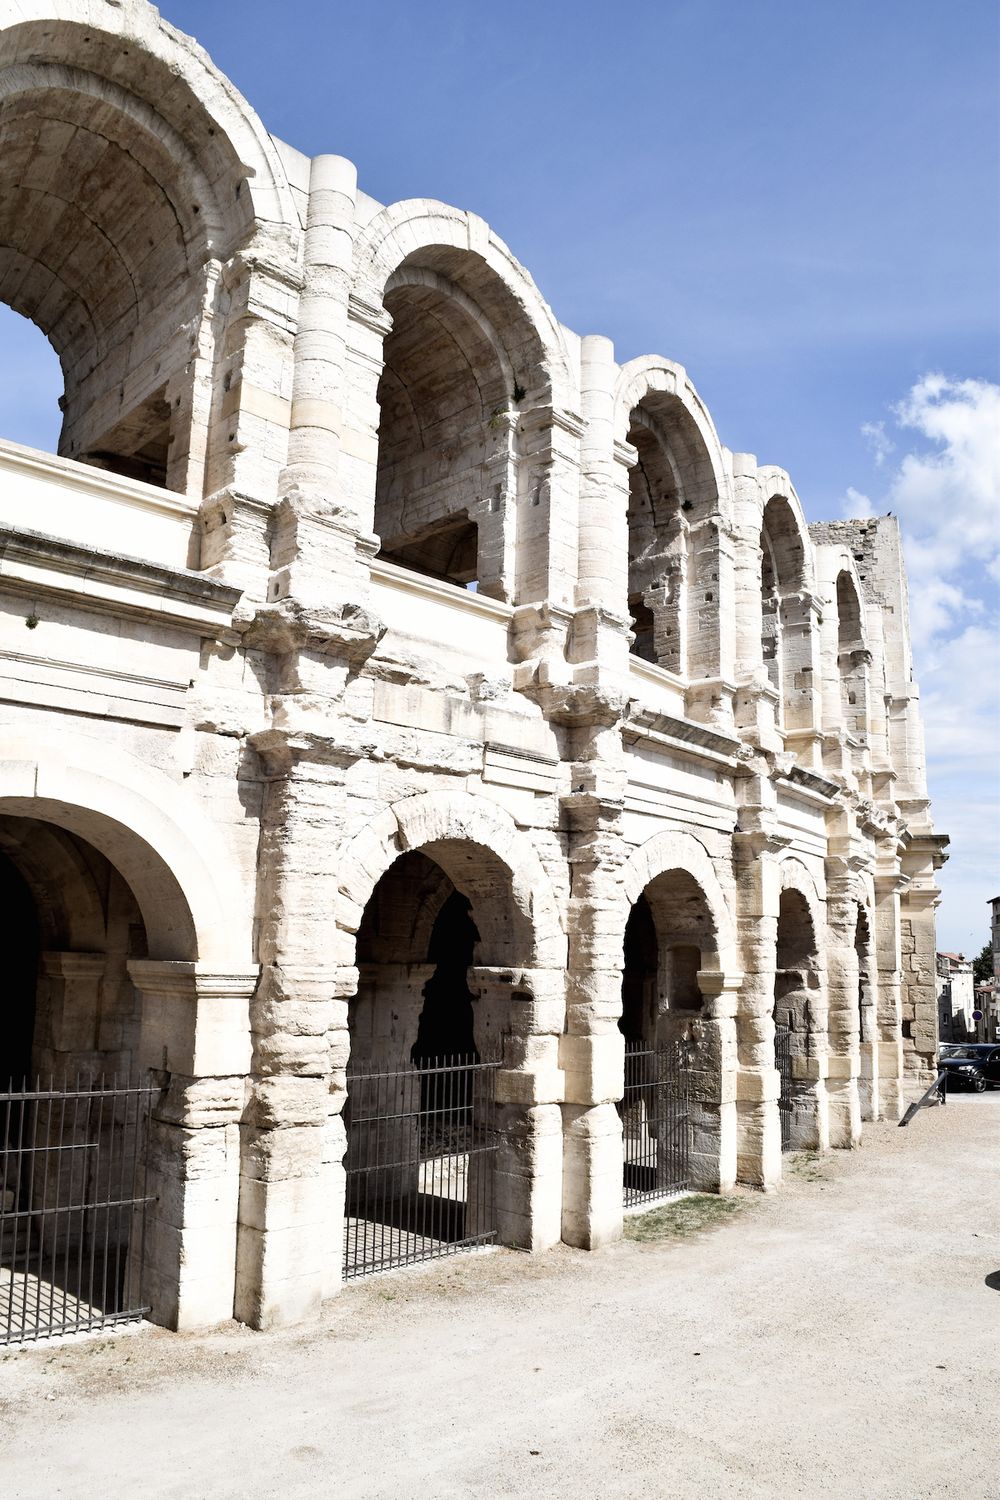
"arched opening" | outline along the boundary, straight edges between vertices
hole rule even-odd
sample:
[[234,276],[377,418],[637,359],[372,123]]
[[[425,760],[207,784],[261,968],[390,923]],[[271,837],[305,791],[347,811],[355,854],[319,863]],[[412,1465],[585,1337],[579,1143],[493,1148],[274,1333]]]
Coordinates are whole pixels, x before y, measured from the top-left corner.
[[350,1055],[345,1106],[347,1193],[344,1274],[348,1278],[486,1243],[503,1236],[503,1201],[498,1192],[497,1160],[504,1131],[512,1125],[511,1111],[498,1107],[495,1098],[496,1075],[510,1027],[511,989],[492,980],[495,967],[509,964],[525,932],[511,899],[510,878],[494,855],[478,846],[450,844],[401,854],[379,880],[365,908],[357,936],[358,989],[348,1008]]
[[3,359],[0,363],[0,439],[38,450],[53,452],[57,447],[62,418],[61,411],[64,383],[57,355],[43,333],[28,320],[0,303],[0,347],[3,351]]
[[27,817],[2,814],[0,824],[0,898],[6,955],[5,1012],[0,1048],[0,1342],[139,1318],[144,1308],[142,1266],[132,1251],[142,1214],[140,1169],[149,1098],[138,1081],[139,1000],[127,970],[128,959],[147,955],[146,927],[135,896],[117,869],[92,843],[56,825]]
[[809,723],[809,701],[813,688],[808,633],[810,622],[802,597],[804,586],[804,550],[801,536],[789,503],[782,496],[772,496],[765,505],[760,540],[762,557],[761,570],[762,625],[761,652],[769,682],[775,693],[778,726],[787,730],[804,727]]
[[685,870],[664,871],[647,885],[632,907],[625,927],[622,984],[622,1011],[618,1025],[625,1038],[625,1090],[620,1109],[623,1126],[623,1185],[625,1206],[656,1200],[679,1190],[687,1184],[692,1130],[690,1087],[701,1066],[699,1017],[705,1006],[698,979],[706,956],[716,954],[716,937],[713,919],[701,887]]
[[702,438],[678,397],[650,390],[630,413],[627,439],[637,454],[629,473],[628,534],[628,600],[634,635],[632,654],[680,675],[691,674],[694,662],[693,642],[697,634],[698,585],[691,532],[715,508],[717,493],[712,466]]
[[375,522],[382,559],[432,577],[503,600],[514,601],[520,586],[516,548],[528,545],[543,521],[530,515],[539,505],[545,478],[544,466],[530,459],[539,437],[528,414],[546,394],[541,346],[522,309],[486,263],[476,255],[444,246],[421,250],[404,261],[387,283],[383,300],[393,324],[384,346],[384,366],[378,389],[380,417]]
[[817,1096],[817,1029],[815,1009],[819,998],[818,954],[814,927],[807,900],[798,890],[783,890],[779,902],[773,1015],[775,1026],[775,1065],[779,1075],[779,1106],[782,1150],[816,1149],[821,1143]]
[[0,45],[0,301],[41,328],[60,360],[64,385],[63,418],[57,451],[65,457],[178,491],[203,493],[205,446],[211,421],[224,419],[208,410],[197,388],[205,333],[196,333],[204,315],[226,311],[212,270],[247,239],[254,220],[246,167],[176,67],[96,25],[38,21],[8,27]]
[[842,725],[854,749],[859,750],[867,743],[868,714],[867,693],[867,664],[869,654],[865,643],[861,603],[854,578],[847,570],[839,572],[836,583],[836,599],[838,630],[838,664]]

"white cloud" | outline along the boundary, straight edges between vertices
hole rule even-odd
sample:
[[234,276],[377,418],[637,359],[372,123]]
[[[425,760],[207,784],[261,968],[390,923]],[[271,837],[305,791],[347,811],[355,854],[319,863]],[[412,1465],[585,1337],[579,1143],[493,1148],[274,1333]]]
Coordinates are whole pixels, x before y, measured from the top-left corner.
[[904,454],[886,494],[889,506],[903,516],[918,574],[941,576],[956,572],[972,560],[991,568],[1000,557],[1000,386],[981,380],[952,381],[939,374],[929,374],[921,378],[893,411],[900,427],[918,433],[930,446]]
[[886,434],[884,421],[863,423],[860,430],[873,454],[876,467],[882,467],[888,455],[895,450],[896,445]]
[[867,519],[873,516],[875,512],[870,497],[849,485],[841,505],[841,511],[844,519]]

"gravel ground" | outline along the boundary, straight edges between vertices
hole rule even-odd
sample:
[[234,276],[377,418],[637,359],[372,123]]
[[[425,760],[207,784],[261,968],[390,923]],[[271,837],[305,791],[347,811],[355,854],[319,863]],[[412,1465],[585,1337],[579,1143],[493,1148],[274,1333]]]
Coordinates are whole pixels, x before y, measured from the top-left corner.
[[338,1500],[605,1497],[840,1497],[863,1500],[1000,1497],[1000,1093],[953,1097],[946,1109],[924,1110],[909,1128],[867,1127],[861,1152],[790,1159],[787,1186],[775,1197],[744,1196],[735,1213],[679,1239],[627,1241],[591,1256],[563,1248],[531,1258],[504,1251],[461,1257],[354,1285],[328,1306],[322,1325],[262,1336],[231,1325],[207,1335],[174,1336],[154,1329],[7,1354],[0,1362],[0,1495],[6,1497],[168,1497],[172,1500],[333,1497]]

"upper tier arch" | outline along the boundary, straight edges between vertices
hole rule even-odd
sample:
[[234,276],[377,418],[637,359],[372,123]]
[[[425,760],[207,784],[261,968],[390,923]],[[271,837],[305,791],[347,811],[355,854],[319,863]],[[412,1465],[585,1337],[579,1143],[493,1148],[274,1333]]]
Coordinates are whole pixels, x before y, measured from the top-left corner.
[[[510,328],[512,320],[525,328],[528,346],[525,366],[537,365],[547,389],[527,394],[560,406],[574,407],[578,398],[577,382],[571,376],[571,366],[561,328],[531,277],[502,240],[477,216],[432,199],[402,200],[381,210],[357,237],[354,257],[355,291],[363,300],[380,305],[394,276],[393,286],[401,284],[397,274],[404,266],[436,272],[464,293],[497,329]],[[507,346],[507,353],[516,367],[516,351]]]
[[718,499],[719,512],[725,524],[731,524],[733,516],[732,481],[725,451],[707,409],[682,366],[659,356],[645,355],[632,360],[621,367],[614,391],[614,439],[622,445],[627,439],[632,413],[655,397],[665,398],[665,405],[673,407],[676,414],[671,435],[673,441],[682,443],[687,461],[698,466],[707,464]]
[[294,269],[299,253],[296,209],[278,153],[258,117],[197,44],[162,21],[146,0],[90,5],[88,22],[74,0],[24,0],[15,23],[0,29],[0,299],[41,328],[60,357],[66,387],[61,453],[162,484],[169,443],[182,439],[171,408],[180,401],[167,383],[184,372],[196,350],[199,319],[214,295],[206,267],[227,261],[249,247]]

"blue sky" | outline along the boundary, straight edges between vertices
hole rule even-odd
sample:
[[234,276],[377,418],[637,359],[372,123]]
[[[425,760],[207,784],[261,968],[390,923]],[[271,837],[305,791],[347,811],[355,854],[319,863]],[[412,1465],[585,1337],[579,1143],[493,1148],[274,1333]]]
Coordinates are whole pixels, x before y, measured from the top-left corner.
[[[445,0],[371,0],[364,3],[162,0],[165,18],[197,36],[274,132],[306,152],[337,151],[357,161],[362,188],[381,200],[431,195],[481,213],[529,268],[559,318],[578,331],[610,334],[620,359],[655,351],[685,363],[728,445],[789,469],[811,520],[891,507],[921,550],[914,558],[913,606],[940,825],[955,836],[955,856],[943,875],[942,945],[977,951],[987,936],[985,899],[1000,892],[997,767],[1000,739],[996,603],[1000,564],[993,388],[998,378],[998,9],[992,0],[636,0],[627,8],[581,0],[509,0],[500,7]],[[15,377],[0,376],[0,433],[41,446],[53,445],[58,371],[33,331],[0,314],[0,341],[14,352]]]

